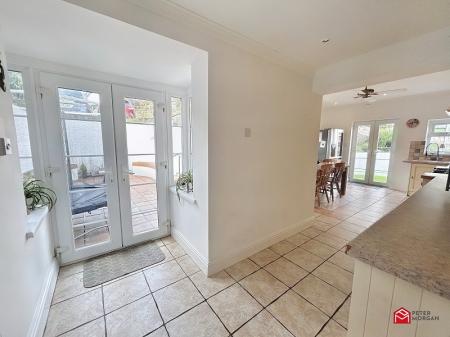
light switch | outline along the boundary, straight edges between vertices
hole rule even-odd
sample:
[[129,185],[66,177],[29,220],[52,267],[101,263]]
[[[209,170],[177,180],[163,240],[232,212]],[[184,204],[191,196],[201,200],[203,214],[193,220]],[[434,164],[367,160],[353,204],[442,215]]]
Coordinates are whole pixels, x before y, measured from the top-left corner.
[[245,128],[244,131],[244,137],[248,137],[247,138],[251,137],[251,128]]
[[12,154],[12,147],[11,142],[9,138],[0,138],[0,156],[3,156]]

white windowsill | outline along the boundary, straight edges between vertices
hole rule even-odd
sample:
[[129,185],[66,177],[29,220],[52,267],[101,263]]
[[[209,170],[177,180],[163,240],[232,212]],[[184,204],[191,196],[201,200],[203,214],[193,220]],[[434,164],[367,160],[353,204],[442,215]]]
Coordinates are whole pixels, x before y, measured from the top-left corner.
[[[188,193],[184,191],[178,191],[180,198],[189,202],[193,204],[197,204],[197,200],[196,200],[193,192]],[[177,195],[176,187],[175,186],[171,186],[170,188],[169,186],[169,190],[176,195]]]
[[46,206],[41,208],[37,208],[27,215],[26,234],[26,238],[27,240],[34,237],[45,217],[47,216],[48,212],[48,207]]

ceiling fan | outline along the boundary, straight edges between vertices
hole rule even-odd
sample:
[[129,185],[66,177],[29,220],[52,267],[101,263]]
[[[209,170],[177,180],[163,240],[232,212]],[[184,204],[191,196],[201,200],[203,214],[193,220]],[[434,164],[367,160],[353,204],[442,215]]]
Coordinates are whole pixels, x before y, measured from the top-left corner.
[[365,99],[369,98],[373,96],[382,95],[387,95],[387,93],[397,92],[401,91],[405,91],[408,89],[404,88],[396,89],[381,91],[375,91],[375,89],[370,88],[369,89],[367,85],[366,87],[362,89],[358,92],[357,91],[356,96],[353,97],[356,99],[360,98]]

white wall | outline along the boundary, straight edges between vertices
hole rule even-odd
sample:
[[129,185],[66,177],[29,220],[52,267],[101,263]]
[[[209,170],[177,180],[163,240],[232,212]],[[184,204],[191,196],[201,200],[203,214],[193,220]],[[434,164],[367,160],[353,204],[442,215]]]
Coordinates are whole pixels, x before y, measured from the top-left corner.
[[[34,238],[25,240],[26,226],[26,214],[17,149],[16,139],[13,121],[10,95],[0,90],[0,137],[7,137],[12,140],[14,155],[0,157],[0,250],[0,336],[5,337],[16,337],[33,336],[35,329],[39,330],[41,327],[32,326],[39,320],[39,316],[42,312],[43,296],[49,281],[55,271],[56,263],[53,257],[52,250],[51,230],[48,220],[44,220]],[[4,67],[6,66],[3,50],[0,46],[0,56]]]
[[[106,1],[69,0],[80,5],[202,49],[208,51],[208,142],[205,155],[205,144],[194,144],[194,150],[202,153],[201,158],[208,159],[208,169],[201,172],[194,171],[194,180],[209,178],[209,190],[195,191],[197,199],[197,192],[206,193],[209,200],[208,215],[208,259],[211,271],[219,269],[269,244],[273,240],[289,234],[306,219],[313,215],[317,131],[319,127],[320,109],[320,96],[312,94],[312,81],[225,42],[206,27],[193,22],[185,25],[174,16],[164,13],[164,17],[145,9],[153,3],[138,1],[140,6],[118,0]],[[252,129],[252,138],[244,138],[244,130],[247,126]],[[193,105],[197,97],[193,90]],[[193,115],[197,114],[194,106]]]
[[[346,106],[323,107],[321,119],[321,128],[340,128],[344,129],[344,158],[347,162],[351,140],[350,138],[353,122],[360,121],[391,119],[397,119],[398,131],[392,168],[392,172],[390,172],[389,187],[406,192],[408,184],[410,164],[402,162],[408,158],[410,141],[414,141],[425,140],[426,135],[427,123],[428,119],[438,119],[447,117],[444,111],[449,105],[450,91],[444,92],[402,97],[376,102],[370,105],[360,104],[344,105]],[[411,129],[406,126],[406,121],[411,118],[418,118],[420,122],[418,127]]]
[[446,70],[450,68],[450,27],[423,35],[363,54],[356,56],[322,68],[316,72],[314,80],[314,91],[323,94],[337,92],[373,84],[385,82]]

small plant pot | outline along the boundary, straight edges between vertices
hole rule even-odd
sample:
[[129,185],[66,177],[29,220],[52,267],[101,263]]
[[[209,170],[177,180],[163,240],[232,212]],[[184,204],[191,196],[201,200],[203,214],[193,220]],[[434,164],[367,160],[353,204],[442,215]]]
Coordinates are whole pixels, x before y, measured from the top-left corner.
[[27,214],[29,214],[34,208],[33,203],[34,199],[32,198],[27,198],[26,200],[26,204]]

